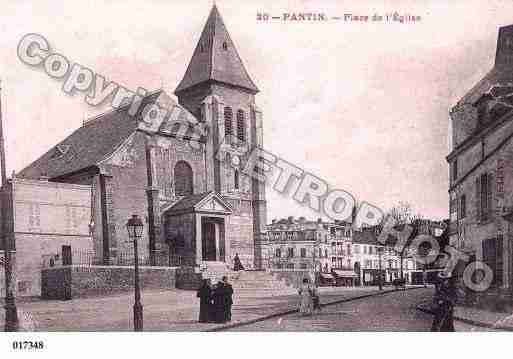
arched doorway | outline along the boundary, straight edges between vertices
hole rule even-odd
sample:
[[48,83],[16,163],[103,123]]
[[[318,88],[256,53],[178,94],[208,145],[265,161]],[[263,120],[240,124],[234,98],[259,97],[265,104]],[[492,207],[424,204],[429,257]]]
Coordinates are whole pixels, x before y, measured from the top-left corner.
[[178,161],[174,168],[174,176],[175,196],[180,197],[189,195],[193,193],[193,171],[190,165],[185,161]]

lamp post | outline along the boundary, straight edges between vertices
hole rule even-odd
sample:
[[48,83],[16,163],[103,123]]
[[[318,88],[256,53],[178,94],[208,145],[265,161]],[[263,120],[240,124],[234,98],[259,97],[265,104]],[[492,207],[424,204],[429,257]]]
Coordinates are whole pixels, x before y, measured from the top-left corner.
[[381,264],[382,247],[378,247],[378,284],[380,292],[382,289],[383,291],[382,284],[382,262]]
[[[3,263],[5,270],[5,323],[4,330],[7,332],[17,331],[19,327],[19,323],[15,298],[13,289],[15,285],[13,274],[15,270],[14,252],[15,248],[14,240],[14,236],[10,237],[7,233],[6,219],[8,206],[5,205],[9,197],[6,192],[8,188],[6,185],[7,181],[3,127],[1,103],[1,95],[0,97],[0,174],[1,178],[0,197],[0,203],[2,214],[0,228],[3,241],[4,256]],[[0,84],[0,94],[1,92],[1,82]]]
[[136,215],[132,215],[132,217],[128,220],[126,225],[130,240],[134,242],[134,257],[135,261],[134,266],[135,281],[134,285],[135,295],[135,300],[133,308],[134,318],[134,331],[143,331],[143,308],[141,302],[139,279],[138,249],[138,239],[141,238],[143,231],[143,224],[140,218]]

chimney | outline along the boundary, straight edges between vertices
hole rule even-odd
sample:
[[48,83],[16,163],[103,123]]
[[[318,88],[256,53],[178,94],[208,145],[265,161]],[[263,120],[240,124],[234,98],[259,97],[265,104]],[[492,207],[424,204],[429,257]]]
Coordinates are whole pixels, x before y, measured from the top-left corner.
[[497,46],[495,60],[495,67],[513,67],[513,25],[500,27],[497,42]]

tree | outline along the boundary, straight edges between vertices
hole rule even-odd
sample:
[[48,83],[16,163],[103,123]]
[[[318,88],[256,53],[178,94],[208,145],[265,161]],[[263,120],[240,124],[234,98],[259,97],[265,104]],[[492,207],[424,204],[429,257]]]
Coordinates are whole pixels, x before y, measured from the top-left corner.
[[[402,201],[400,201],[397,205],[393,206],[388,212],[386,218],[391,218],[394,222],[394,226],[399,227],[407,225],[411,225],[416,228],[418,224],[422,221],[424,217],[419,213],[415,213],[410,203]],[[404,277],[403,268],[403,264],[405,253],[408,247],[408,242],[404,246],[399,253],[400,259],[400,278],[403,279]]]

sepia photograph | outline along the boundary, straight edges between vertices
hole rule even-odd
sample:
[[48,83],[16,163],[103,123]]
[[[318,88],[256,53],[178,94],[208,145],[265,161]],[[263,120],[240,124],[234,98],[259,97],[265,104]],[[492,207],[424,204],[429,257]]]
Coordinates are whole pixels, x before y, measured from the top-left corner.
[[[217,332],[203,336],[214,344],[232,332],[242,332],[236,352],[255,340],[249,333],[289,333],[283,338],[292,343],[307,337],[313,347],[344,331],[347,345],[354,337],[360,343],[400,338],[425,343],[452,338],[438,332],[460,332],[497,338],[513,330],[513,36],[513,1],[371,0],[363,1],[307,0],[241,1],[229,0],[149,0],[27,1],[1,0],[0,20],[0,301],[1,353],[48,352],[68,333],[74,342],[95,343],[100,337],[136,343],[154,339],[198,345],[198,332]],[[256,357],[269,348],[255,348]],[[358,340],[355,332],[368,333]]]

